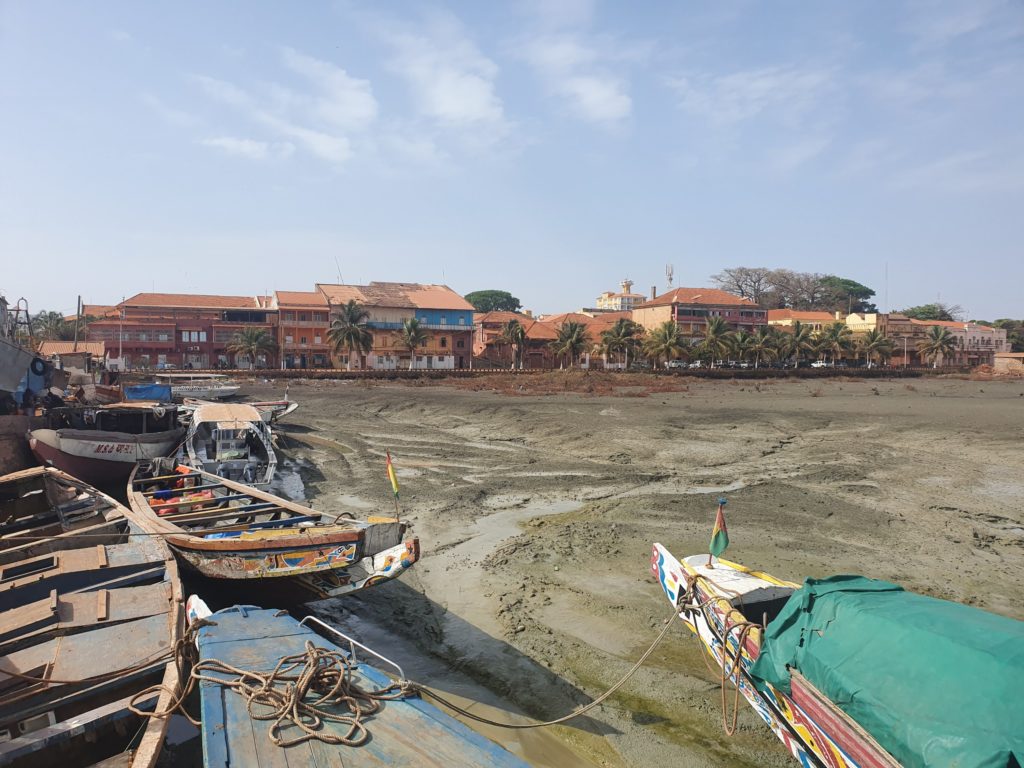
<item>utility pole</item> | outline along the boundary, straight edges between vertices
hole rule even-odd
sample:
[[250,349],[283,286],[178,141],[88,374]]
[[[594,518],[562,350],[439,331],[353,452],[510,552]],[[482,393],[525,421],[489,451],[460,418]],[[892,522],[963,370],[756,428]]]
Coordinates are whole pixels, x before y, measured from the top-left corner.
[[82,307],[81,296],[79,295],[77,299],[76,310],[76,319],[74,333],[73,352],[77,352],[77,348],[79,329],[81,322],[81,311]]

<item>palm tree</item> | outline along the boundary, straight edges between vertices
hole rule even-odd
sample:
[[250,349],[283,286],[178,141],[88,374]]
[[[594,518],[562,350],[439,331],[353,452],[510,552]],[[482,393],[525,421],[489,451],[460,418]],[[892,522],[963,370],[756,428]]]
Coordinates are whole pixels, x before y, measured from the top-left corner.
[[403,323],[399,338],[402,345],[409,349],[410,355],[409,370],[413,370],[416,354],[416,348],[425,345],[428,335],[427,330],[421,327],[419,319],[413,318],[406,318]]
[[570,368],[574,364],[577,356],[592,343],[588,328],[583,324],[572,320],[564,323],[558,328],[556,340],[551,343],[556,354],[568,356]]
[[730,344],[731,332],[727,323],[723,318],[715,316],[707,319],[704,338],[701,345],[711,357],[711,367],[715,368],[715,363],[728,351]]
[[38,337],[45,340],[60,340],[66,335],[68,328],[68,324],[61,313],[56,311],[40,311],[32,320],[33,334]]
[[937,368],[940,356],[944,362],[946,357],[951,357],[958,347],[957,339],[945,326],[930,326],[924,339],[917,343],[917,347],[924,357],[931,360],[933,368]]
[[830,355],[833,363],[845,353],[852,351],[854,345],[852,335],[852,329],[844,323],[837,321],[822,329],[821,334],[822,347],[823,351]]
[[667,320],[648,334],[644,344],[644,351],[647,356],[652,359],[656,367],[663,358],[667,365],[668,360],[679,358],[686,353],[686,347],[679,327],[673,320]]
[[778,344],[776,338],[775,333],[770,327],[760,327],[752,336],[748,346],[749,352],[755,355],[755,369],[759,367],[759,364],[762,359],[769,360],[777,354],[777,348]]
[[355,300],[351,299],[347,303],[340,306],[328,332],[327,337],[333,346],[335,353],[340,352],[343,348],[349,350],[347,370],[351,371],[353,358],[357,352],[364,354],[369,353],[373,345],[373,337],[368,325],[369,312]]
[[868,368],[872,367],[872,363],[876,355],[881,361],[891,356],[893,349],[893,342],[880,329],[874,328],[868,331],[859,341],[860,349],[864,352],[866,361]]
[[226,349],[231,354],[248,357],[250,370],[254,369],[258,357],[271,354],[278,348],[275,340],[267,329],[254,327],[247,327],[236,332],[227,344]]
[[511,369],[513,370],[518,366],[521,370],[523,366],[523,355],[527,341],[525,329],[517,319],[510,319],[503,327],[501,334],[499,338],[502,343],[509,344],[512,349],[512,362]]
[[602,332],[601,337],[601,343],[604,350],[609,354],[622,354],[624,358],[624,367],[628,369],[629,365],[629,351],[636,346],[637,338],[641,331],[641,326],[627,318],[619,318],[612,327]]
[[738,330],[731,336],[731,351],[740,361],[745,361],[749,356],[751,344],[753,337],[749,332],[742,330]]
[[805,352],[815,352],[814,333],[812,327],[805,324],[798,320],[791,325],[791,331],[785,341],[786,356],[791,357],[795,355],[797,366],[802,359]]

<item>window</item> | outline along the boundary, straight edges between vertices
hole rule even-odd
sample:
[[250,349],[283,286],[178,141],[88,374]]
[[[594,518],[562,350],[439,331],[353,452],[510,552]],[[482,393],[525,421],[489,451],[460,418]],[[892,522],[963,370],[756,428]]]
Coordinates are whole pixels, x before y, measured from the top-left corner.
[[285,338],[285,343],[289,343],[287,344],[293,343],[293,336],[291,335],[286,335]]
[[463,339],[458,339],[456,345],[457,348],[462,349],[465,347],[465,343]]
[[446,348],[447,346],[447,337],[441,337],[440,340],[440,347],[442,348]]
[[148,341],[148,334],[145,332],[139,332],[138,335],[138,340],[141,341]]
[[162,342],[166,342],[169,341],[169,334],[167,333],[158,333],[157,336],[157,340]]
[[313,312],[313,320],[316,322],[326,322],[327,318],[326,313],[320,312]]
[[303,345],[306,345],[307,343],[307,338],[306,336],[302,336],[300,339],[300,343]]
[[191,331],[190,334],[190,341],[193,342],[198,342],[199,340],[199,332],[197,331]]
[[206,342],[207,340],[207,332],[205,331],[200,331],[199,334],[199,341],[202,342]]
[[306,313],[299,313],[298,320],[299,318],[299,322],[308,322],[310,316]]
[[295,312],[283,312],[283,320],[290,322],[295,322]]
[[316,344],[320,344],[322,343],[321,336],[315,334],[314,339],[314,343]]
[[427,341],[425,338],[420,344],[419,346],[422,347],[426,347],[427,343]]
[[458,324],[460,325],[464,325],[465,323],[465,318],[460,316],[458,319]]
[[446,316],[441,316],[440,319],[440,323],[441,325],[445,325],[446,323]]
[[189,340],[189,332],[187,331],[182,331],[181,334],[181,341],[186,342],[190,341]]

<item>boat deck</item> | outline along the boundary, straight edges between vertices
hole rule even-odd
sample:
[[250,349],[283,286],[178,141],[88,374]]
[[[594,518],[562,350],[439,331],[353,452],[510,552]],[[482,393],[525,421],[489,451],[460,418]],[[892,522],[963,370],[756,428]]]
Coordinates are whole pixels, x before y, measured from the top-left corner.
[[[262,768],[294,766],[342,767],[361,766],[433,766],[449,768],[463,766],[525,767],[525,763],[440,710],[417,697],[382,702],[380,711],[364,719],[371,738],[360,747],[336,746],[313,740],[283,748],[275,746],[268,738],[272,720],[253,720],[248,713],[244,698],[219,684],[205,681],[201,684],[204,755],[206,768],[216,768],[241,765]],[[199,636],[200,654],[203,659],[215,658],[242,669],[266,672],[273,670],[281,657],[304,652],[306,640],[312,640],[319,647],[342,651],[338,646],[291,618],[276,611],[238,606],[218,612],[209,618],[217,624],[201,628]],[[393,681],[374,668],[360,662],[353,679],[364,691],[386,688]],[[348,732],[345,724],[325,724],[324,728],[341,736]],[[286,728],[280,736],[285,739],[294,738],[300,732]]]

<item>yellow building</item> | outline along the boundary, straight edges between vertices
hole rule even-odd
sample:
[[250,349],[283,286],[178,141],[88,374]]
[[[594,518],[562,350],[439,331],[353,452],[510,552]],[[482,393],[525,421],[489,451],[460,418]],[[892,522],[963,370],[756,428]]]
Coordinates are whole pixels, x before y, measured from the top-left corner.
[[644,302],[647,298],[642,294],[632,293],[631,289],[633,285],[633,281],[627,279],[622,281],[620,285],[622,290],[618,293],[609,292],[605,292],[596,298],[596,308],[600,310],[611,311],[629,311],[635,306]]
[[767,311],[767,325],[785,328],[791,328],[794,323],[798,321],[804,326],[810,327],[815,332],[819,331],[824,327],[836,322],[842,322],[844,318],[841,312],[832,313],[825,311],[801,311],[789,309],[779,309]]

